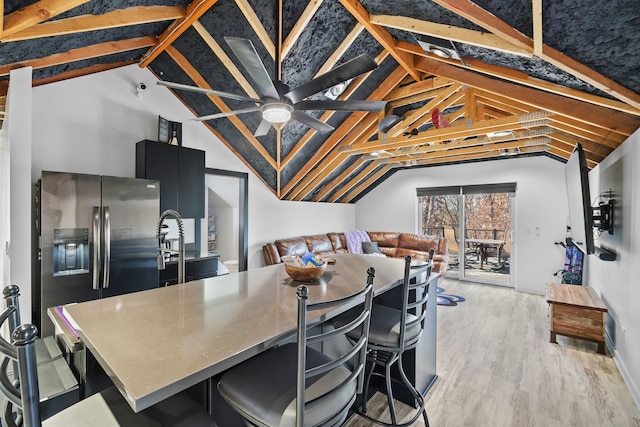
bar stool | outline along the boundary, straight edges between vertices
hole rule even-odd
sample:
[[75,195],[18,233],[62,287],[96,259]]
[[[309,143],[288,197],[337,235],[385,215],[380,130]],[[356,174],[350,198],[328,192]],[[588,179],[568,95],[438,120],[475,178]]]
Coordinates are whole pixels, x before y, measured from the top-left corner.
[[[372,309],[367,359],[369,366],[367,370],[362,407],[355,409],[359,415],[372,422],[387,426],[407,426],[412,424],[422,415],[425,425],[430,426],[424,404],[424,399],[420,392],[413,386],[407,377],[402,364],[403,353],[407,350],[414,349],[418,344],[424,325],[424,320],[426,316],[426,305],[428,298],[428,289],[434,251],[429,252],[429,260],[423,267],[416,266],[425,270],[418,273],[414,284],[410,281],[412,257],[406,255],[402,288],[402,305],[400,309],[374,303]],[[391,416],[391,424],[367,415],[366,410],[369,385],[373,375],[384,377],[385,381],[387,398]],[[393,397],[392,382],[398,383],[408,390],[415,400],[417,411],[410,421],[398,423]],[[346,313],[334,319],[334,326],[339,327],[354,314]],[[391,370],[395,363],[401,380],[392,379]],[[384,374],[376,371],[376,366],[384,367]]]
[[[339,426],[345,421],[358,393],[362,391],[373,287],[374,268],[369,268],[365,287],[354,295],[339,300],[307,304],[308,288],[302,285],[297,288],[298,312],[297,343],[289,343],[259,354],[224,373],[217,387],[221,395],[250,425],[263,426]],[[309,312],[331,308],[358,306],[358,316],[336,329],[322,325],[308,323],[307,318]],[[348,341],[350,348],[338,356],[328,355],[316,349],[329,339],[342,336],[348,333],[352,334],[353,340]]]
[[[62,427],[83,426],[102,427],[129,426],[133,427],[157,425],[170,426],[203,426],[212,427],[217,426],[212,418],[192,399],[183,392],[173,396],[156,405],[138,413],[134,413],[116,388],[112,387],[79,402],[41,422],[42,415],[38,383],[38,372],[35,351],[35,344],[38,332],[36,327],[30,324],[25,324],[17,327],[12,333],[12,344],[0,337],[0,355],[4,356],[0,366],[0,390],[6,399],[0,415],[4,427],[36,427],[47,426]],[[0,327],[15,313],[16,308],[12,306],[5,309],[0,316]],[[11,361],[17,361],[19,374],[17,380],[12,380],[7,372]]]
[[[80,397],[78,380],[73,373],[56,342],[53,335],[41,338],[37,338],[34,343],[39,382],[39,392],[42,416],[46,418],[79,401]],[[8,285],[2,290],[6,308],[14,307],[15,309],[7,320],[10,332],[16,329],[21,323],[19,300],[20,290],[17,285]],[[18,364],[15,360],[7,371],[9,377],[13,379],[18,371]]]

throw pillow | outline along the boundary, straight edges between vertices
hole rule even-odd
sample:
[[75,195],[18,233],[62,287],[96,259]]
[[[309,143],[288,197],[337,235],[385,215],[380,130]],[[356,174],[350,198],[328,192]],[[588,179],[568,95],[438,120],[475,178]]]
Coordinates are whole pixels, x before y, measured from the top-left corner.
[[363,252],[365,254],[382,253],[381,252],[379,248],[378,242],[362,242],[362,246]]

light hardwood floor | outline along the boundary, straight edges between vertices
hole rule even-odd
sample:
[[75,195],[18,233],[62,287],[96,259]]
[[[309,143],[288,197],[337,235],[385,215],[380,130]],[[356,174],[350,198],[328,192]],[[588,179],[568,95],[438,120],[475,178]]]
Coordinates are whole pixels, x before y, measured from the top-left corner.
[[[440,284],[447,293],[463,296],[467,300],[453,307],[438,306],[437,370],[439,377],[425,399],[431,427],[553,427],[557,426],[596,427],[606,426],[617,427],[640,426],[640,415],[611,355],[595,354],[596,344],[559,336],[557,345],[549,343],[548,307],[544,296],[517,292],[512,289],[447,280]],[[369,407],[370,413],[376,414],[386,409],[386,397],[377,393]],[[346,425],[350,427],[370,426],[365,420],[355,417]],[[410,408],[402,404],[402,414],[409,414]],[[421,419],[416,426],[424,425]]]

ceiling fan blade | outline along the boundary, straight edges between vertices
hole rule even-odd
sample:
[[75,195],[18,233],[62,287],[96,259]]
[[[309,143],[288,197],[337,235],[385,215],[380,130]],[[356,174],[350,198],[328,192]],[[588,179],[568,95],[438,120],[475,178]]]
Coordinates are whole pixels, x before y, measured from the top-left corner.
[[243,109],[239,109],[226,112],[223,112],[205,116],[199,117],[192,119],[198,121],[204,121],[236,115],[259,111],[261,107],[257,106],[255,107],[251,107]]
[[323,74],[308,82],[303,84],[285,95],[288,98],[294,103],[296,103],[312,95],[328,89],[340,83],[348,80],[375,69],[378,67],[377,63],[366,54],[363,54]]
[[254,134],[255,137],[258,137],[266,135],[270,129],[271,125],[271,123],[266,120],[262,119],[259,125]]
[[323,134],[333,131],[334,129],[333,127],[323,122],[316,119],[308,114],[301,111],[295,111],[295,109],[292,113],[292,118]]
[[277,99],[280,99],[280,96],[267,72],[254,47],[251,41],[246,39],[231,37],[224,38],[256,85],[260,93],[264,96]]
[[345,111],[361,111],[378,112],[383,110],[388,102],[384,101],[369,101],[349,100],[345,101],[323,100],[303,100],[293,105],[296,110],[322,110]]
[[157,84],[160,85],[175,89],[183,90],[202,93],[209,94],[224,98],[233,99],[241,101],[247,101],[260,103],[264,102],[261,100],[239,95],[236,95],[231,93],[201,88],[196,86],[192,86],[176,83],[161,81],[157,81]]

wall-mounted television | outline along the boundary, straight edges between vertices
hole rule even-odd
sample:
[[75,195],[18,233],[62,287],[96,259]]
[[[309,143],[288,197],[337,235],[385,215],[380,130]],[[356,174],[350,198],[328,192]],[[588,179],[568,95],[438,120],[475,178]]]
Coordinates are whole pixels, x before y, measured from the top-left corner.
[[584,152],[580,143],[578,143],[568,160],[565,167],[565,173],[569,207],[569,219],[571,231],[571,237],[574,244],[585,254],[591,254],[595,252],[593,230],[593,213],[590,198],[590,193],[588,173],[588,169]]

